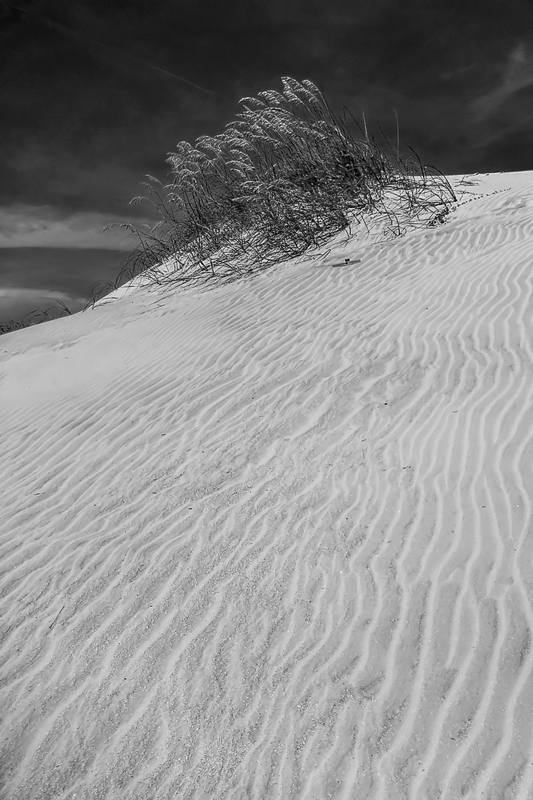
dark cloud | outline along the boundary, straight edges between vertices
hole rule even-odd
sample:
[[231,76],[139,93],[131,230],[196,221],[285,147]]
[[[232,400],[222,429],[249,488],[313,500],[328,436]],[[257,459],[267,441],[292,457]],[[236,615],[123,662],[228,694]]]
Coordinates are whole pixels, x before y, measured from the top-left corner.
[[30,248],[0,248],[0,283],[3,287],[33,289],[48,289],[56,291],[64,290],[77,295],[89,298],[91,290],[96,282],[110,280],[126,262],[127,254],[118,250],[91,248],[80,249],[74,248],[28,247]]
[[[250,0],[160,0],[156,5],[150,0],[38,0],[22,3],[4,0],[2,10],[6,31],[0,94],[5,115],[0,204],[18,202],[52,203],[71,209],[125,210],[147,171],[163,179],[169,174],[164,157],[181,140],[218,132],[236,114],[238,97],[278,85],[283,73],[319,82],[333,104],[347,104],[393,131],[396,107],[404,137],[429,160],[444,156],[444,169],[476,169],[486,158],[480,109],[492,99],[499,102],[502,115],[518,88],[511,83],[495,96],[514,52],[528,54],[533,45],[526,22],[533,22],[533,4],[520,0],[429,3],[425,0],[404,3],[393,0],[368,1]],[[530,123],[526,113],[513,115],[513,131]],[[456,150],[460,137],[468,144],[464,153]]]

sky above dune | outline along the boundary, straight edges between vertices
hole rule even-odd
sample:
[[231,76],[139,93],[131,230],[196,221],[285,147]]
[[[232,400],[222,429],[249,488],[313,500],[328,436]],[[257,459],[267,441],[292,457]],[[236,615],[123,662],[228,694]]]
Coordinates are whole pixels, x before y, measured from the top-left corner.
[[[76,0],[0,0],[0,101],[2,106],[0,168],[0,283],[4,292],[18,289],[25,281],[6,273],[6,259],[17,259],[19,277],[27,271],[27,248],[65,248],[71,256],[62,291],[71,292],[70,274],[78,272],[78,248],[113,249],[117,239],[101,231],[108,221],[157,219],[149,205],[128,206],[130,199],[144,192],[140,184],[148,173],[165,181],[170,169],[164,160],[180,141],[219,133],[238,111],[238,99],[269,88],[279,88],[282,74],[317,83],[335,110],[345,105],[360,119],[363,110],[372,132],[379,127],[394,137],[397,112],[403,148],[413,147],[423,161],[449,174],[533,169],[533,4],[530,0],[430,3],[425,0],[358,0],[252,2],[248,0],[158,0]],[[50,288],[50,259],[45,257],[35,290]],[[121,239],[116,254],[128,246]]]

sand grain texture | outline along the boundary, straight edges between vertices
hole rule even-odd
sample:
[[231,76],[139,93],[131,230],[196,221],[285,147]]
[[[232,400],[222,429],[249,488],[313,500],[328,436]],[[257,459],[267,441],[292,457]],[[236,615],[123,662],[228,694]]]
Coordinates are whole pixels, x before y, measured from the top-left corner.
[[[0,337],[0,529],[0,797],[4,800],[284,799],[433,800],[533,798],[533,530],[533,172],[477,177],[445,226],[412,232],[388,245],[337,239],[322,260],[292,263],[211,291],[140,290],[89,312]],[[333,269],[346,258],[361,261]]]

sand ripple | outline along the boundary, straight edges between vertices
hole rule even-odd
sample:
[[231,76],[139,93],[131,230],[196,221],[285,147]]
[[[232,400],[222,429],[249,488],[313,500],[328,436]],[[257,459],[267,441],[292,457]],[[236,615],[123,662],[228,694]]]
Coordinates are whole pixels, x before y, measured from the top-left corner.
[[[492,195],[490,180],[439,229],[415,231],[388,245],[337,242],[322,260],[292,264],[210,292],[152,292],[1,338],[0,588],[1,800],[255,798],[360,798],[366,800],[498,800],[533,797],[533,533],[533,308],[531,254],[533,250],[533,173],[530,182]],[[334,269],[347,256],[361,262]]]

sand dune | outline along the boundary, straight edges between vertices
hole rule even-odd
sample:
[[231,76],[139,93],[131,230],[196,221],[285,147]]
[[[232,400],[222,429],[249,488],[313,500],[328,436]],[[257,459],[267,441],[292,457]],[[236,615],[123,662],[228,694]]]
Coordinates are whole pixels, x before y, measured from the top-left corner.
[[0,716],[1,800],[216,799],[497,800],[533,798],[533,172],[478,176],[457,186],[464,194],[446,225],[384,244],[338,237],[313,260],[289,262],[247,280],[208,291],[140,288],[85,313],[0,337],[0,516]]

